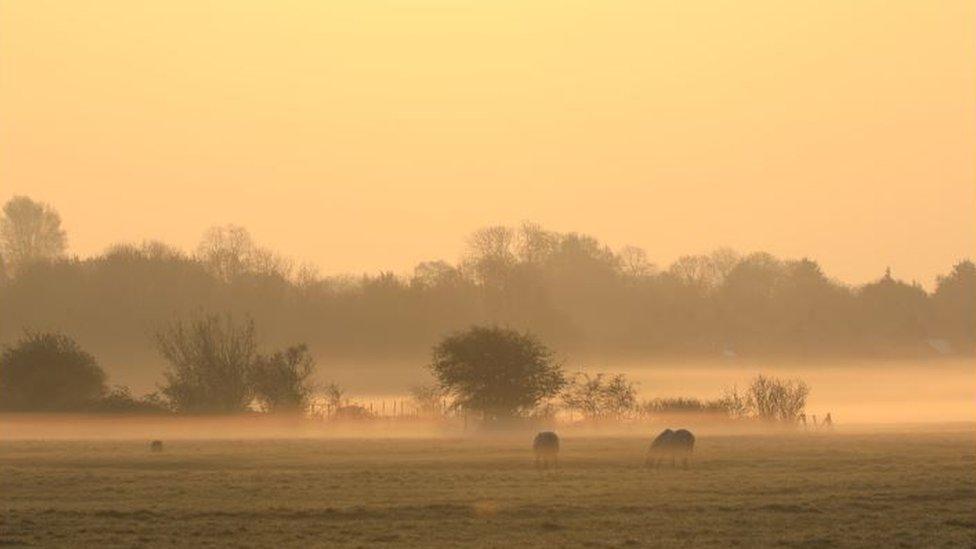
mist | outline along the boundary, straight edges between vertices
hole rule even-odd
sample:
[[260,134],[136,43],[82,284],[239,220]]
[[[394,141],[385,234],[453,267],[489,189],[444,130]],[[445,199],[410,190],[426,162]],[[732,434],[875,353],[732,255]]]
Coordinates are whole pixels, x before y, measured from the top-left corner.
[[0,1],[0,545],[43,547],[972,547],[976,527],[976,162],[976,2],[566,0],[284,0]]

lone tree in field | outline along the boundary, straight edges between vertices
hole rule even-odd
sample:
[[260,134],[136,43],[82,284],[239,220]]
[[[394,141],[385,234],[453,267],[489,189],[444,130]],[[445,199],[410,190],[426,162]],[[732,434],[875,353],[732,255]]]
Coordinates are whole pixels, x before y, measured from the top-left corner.
[[61,227],[61,216],[49,205],[36,202],[25,196],[15,196],[4,205],[0,223],[0,245],[4,258],[4,268],[15,271],[36,260],[54,259],[62,255],[66,246],[65,232]]
[[457,405],[483,413],[486,419],[496,419],[517,417],[533,409],[544,399],[554,397],[565,384],[565,378],[551,351],[533,335],[497,327],[473,327],[467,330],[447,337],[434,348],[430,368],[442,389],[453,397]]
[[27,333],[14,345],[5,349],[0,357],[0,408],[13,411],[76,411],[83,410],[100,399],[105,391],[105,374],[92,355],[81,349],[75,341],[65,335],[50,333]]
[[230,318],[213,315],[188,321],[176,321],[156,333],[156,344],[161,354],[169,363],[169,369],[164,373],[166,381],[161,390],[176,411],[196,413],[229,413],[245,411],[254,396],[251,381],[257,358],[254,323],[250,320],[238,325]]
[[259,356],[251,374],[251,382],[256,399],[266,411],[275,413],[282,412],[300,413],[308,409],[313,390],[313,386],[310,379],[315,369],[315,363],[306,345],[302,344],[291,347],[268,356]]

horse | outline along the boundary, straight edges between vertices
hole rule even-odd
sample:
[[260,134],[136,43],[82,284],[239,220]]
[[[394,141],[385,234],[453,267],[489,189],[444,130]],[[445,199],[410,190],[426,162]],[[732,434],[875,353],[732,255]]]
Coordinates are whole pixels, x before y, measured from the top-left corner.
[[559,437],[555,432],[549,431],[545,431],[537,434],[533,442],[533,446],[536,468],[543,469],[549,469],[550,465],[554,468],[558,468]]
[[695,437],[689,430],[681,429],[675,431],[665,428],[652,442],[649,448],[645,462],[645,466],[657,467],[663,459],[670,457],[672,461],[672,467],[676,466],[679,458],[686,469],[694,447]]

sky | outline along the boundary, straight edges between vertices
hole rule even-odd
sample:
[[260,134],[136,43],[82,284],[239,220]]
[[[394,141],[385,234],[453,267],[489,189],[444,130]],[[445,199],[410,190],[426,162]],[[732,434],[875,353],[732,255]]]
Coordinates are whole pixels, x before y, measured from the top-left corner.
[[587,232],[614,246],[640,245],[657,264],[722,246],[819,260],[830,276],[856,284],[879,277],[888,265],[896,276],[930,285],[958,259],[976,256],[976,4],[970,0],[911,1],[783,0],[437,0],[275,1],[218,0],[112,1],[3,0],[0,4],[0,201],[21,193],[52,204],[62,215],[71,254],[93,255],[114,243],[158,239],[191,251],[208,226],[230,223],[246,226],[259,243],[318,266],[322,273],[406,272],[423,259],[457,259],[468,233],[482,226],[535,221],[553,230]]

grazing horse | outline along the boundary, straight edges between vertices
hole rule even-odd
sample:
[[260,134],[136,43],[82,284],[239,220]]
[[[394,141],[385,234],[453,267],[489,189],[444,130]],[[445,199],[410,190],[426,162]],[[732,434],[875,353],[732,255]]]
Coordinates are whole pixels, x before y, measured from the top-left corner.
[[150,448],[151,452],[162,452],[163,450],[163,442],[160,440],[154,440],[150,442]]
[[533,442],[533,447],[536,467],[542,469],[548,469],[550,465],[554,468],[558,468],[559,437],[555,432],[549,431],[545,431],[537,434]]
[[692,433],[684,429],[673,431],[667,428],[653,440],[649,448],[645,462],[645,466],[658,466],[662,460],[670,456],[674,468],[679,458],[686,469],[693,450],[695,439]]

